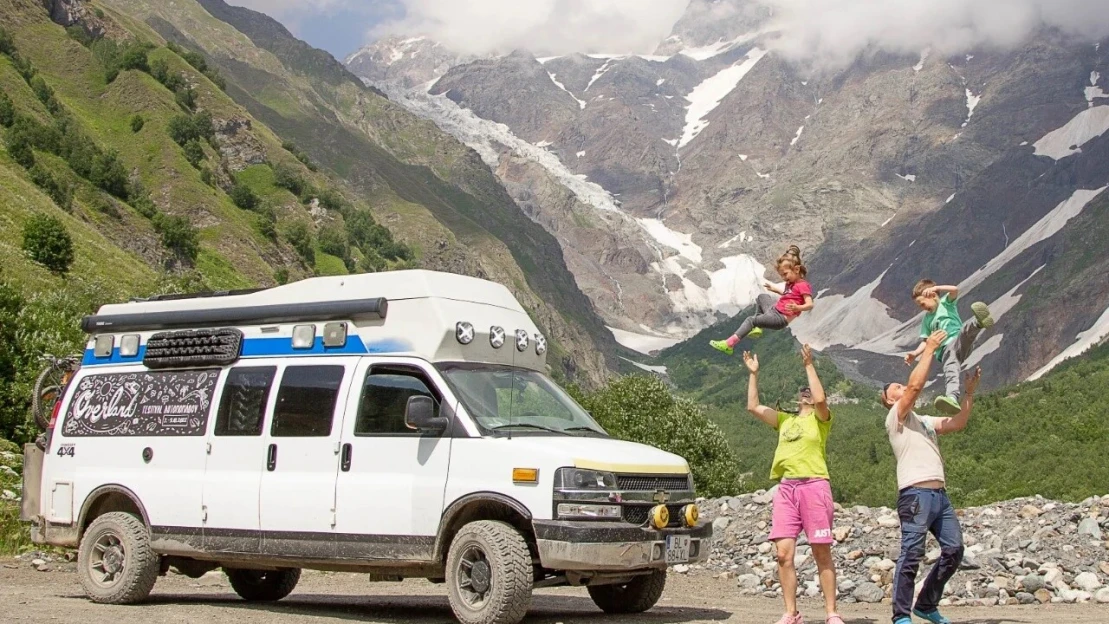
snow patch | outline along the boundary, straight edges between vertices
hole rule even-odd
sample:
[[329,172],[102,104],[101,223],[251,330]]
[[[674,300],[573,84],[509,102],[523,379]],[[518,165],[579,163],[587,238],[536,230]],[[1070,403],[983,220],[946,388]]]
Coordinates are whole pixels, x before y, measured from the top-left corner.
[[1106,309],[1090,328],[1078,334],[1075,342],[1060,353],[1043,367],[1029,377],[1028,382],[1038,379],[1066,360],[1080,355],[1090,348],[1099,344],[1109,335],[1109,309]]
[[799,140],[804,130],[804,125],[800,126],[790,144],[792,146],[796,144]]
[[1060,160],[1078,152],[1083,145],[1093,139],[1109,131],[1109,106],[1099,106],[1085,109],[1077,115],[1064,126],[1046,135],[1034,144],[1036,156],[1047,156],[1056,160]]
[[586,155],[586,151],[580,151],[576,153],[576,155],[579,159],[580,158],[584,157]]
[[968,111],[968,115],[966,120],[961,126],[965,128],[969,123],[973,115],[976,108],[981,100],[981,95],[974,95],[968,87],[965,92],[966,94],[966,103]]
[[889,218],[881,224],[880,228],[883,227],[884,227],[890,223],[893,219],[894,217],[890,216],[892,217]]
[[968,370],[976,366],[986,357],[999,349],[1003,339],[1003,334],[999,333],[990,336],[986,341],[975,347],[975,349],[963,364],[964,369]]
[[802,343],[806,343],[819,350],[838,344],[851,346],[898,326],[898,321],[890,316],[888,306],[871,296],[886,275],[887,269],[873,281],[849,296],[835,295],[820,298],[817,305],[790,324],[791,331]]
[[741,161],[747,161],[748,157],[748,155],[743,154],[739,154],[738,157],[739,157]]
[[664,137],[663,142],[664,142],[672,146],[677,146],[679,142],[679,139],[665,139]]
[[955,199],[957,193],[954,193],[946,199],[945,204],[947,204],[954,200],[954,197]]
[[772,175],[768,174],[761,173],[757,171],[756,170],[756,175],[761,178],[764,179],[770,179]]
[[700,83],[685,98],[689,103],[683,133],[678,148],[683,147],[695,138],[708,124],[706,118],[755,66],[768,52],[754,47],[742,62],[734,64]]
[[930,54],[930,49],[926,49],[921,52],[920,61],[913,67],[914,71],[919,72],[924,68],[924,65]]
[[545,64],[553,60],[563,57],[559,56],[553,56],[551,57],[542,57],[535,59],[541,64]]
[[644,371],[662,375],[666,375],[668,371],[667,367],[663,366],[657,366],[647,365],[627,358],[621,357],[621,359]]
[[960,293],[962,297],[1028,248],[1056,234],[1072,219],[1080,214],[1088,203],[1109,186],[1094,190],[1076,190],[1071,197],[1060,204],[1022,234],[1001,252],[980,269],[959,284]]
[[752,40],[757,37],[759,33],[749,33],[740,36],[732,40],[726,41],[721,39],[714,43],[704,46],[683,49],[678,53],[694,60],[704,61],[734,49],[741,44]]
[[666,82],[666,79],[658,79],[657,83],[656,81],[656,86],[660,86]]
[[653,352],[665,349],[677,344],[682,341],[676,338],[672,338],[655,335],[642,334],[618,329],[611,327],[606,327],[612,334],[617,343],[631,350],[647,355]]
[[550,72],[547,72],[551,80],[555,85],[568,94],[579,104],[579,108],[582,109],[586,108],[587,103],[576,96],[562,83],[556,79],[556,75]]
[[917,176],[914,174],[910,174],[906,175],[896,174],[900,179],[910,182],[915,182]]
[[1088,107],[1094,107],[1094,99],[1109,98],[1109,94],[1102,90],[1097,84],[1100,79],[1100,73],[1096,71],[1092,71],[1090,75],[1090,86],[1085,88],[1085,96],[1088,103]]
[[[608,72],[613,61],[613,58],[609,58],[595,73],[589,82],[585,90],[587,92],[604,74]],[[592,58],[600,58],[594,56]]]
[[679,255],[686,258],[696,264],[700,264],[702,260],[702,248],[692,242],[692,235],[678,232],[669,228],[659,219],[641,219],[635,219],[653,239],[662,245],[678,251]]
[[537,143],[535,145],[540,148],[545,148],[550,146],[554,144],[553,143],[549,141],[545,140]]

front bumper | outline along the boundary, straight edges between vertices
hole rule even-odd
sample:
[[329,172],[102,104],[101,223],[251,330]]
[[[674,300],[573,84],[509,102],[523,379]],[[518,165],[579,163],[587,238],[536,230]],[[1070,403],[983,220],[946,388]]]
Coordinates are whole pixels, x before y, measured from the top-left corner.
[[689,535],[691,539],[689,564],[704,561],[708,557],[712,534],[712,524],[701,523],[692,528],[677,528],[661,530],[638,527],[620,523],[535,520],[533,524],[541,563],[546,569],[568,571],[629,571],[666,568],[665,539],[671,535]]

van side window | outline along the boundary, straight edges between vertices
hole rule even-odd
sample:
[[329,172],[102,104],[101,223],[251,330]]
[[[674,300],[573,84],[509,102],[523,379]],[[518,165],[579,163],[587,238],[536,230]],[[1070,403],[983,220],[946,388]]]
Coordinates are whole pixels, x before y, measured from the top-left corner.
[[326,437],[330,435],[340,387],[345,371],[344,366],[290,366],[285,369],[276,402],[271,430],[272,437]]
[[408,398],[415,396],[429,396],[439,403],[439,399],[430,389],[430,385],[424,376],[418,372],[401,369],[382,369],[374,368],[367,373],[363,386],[358,416],[355,423],[354,435],[359,436],[390,435],[403,434],[414,435],[418,434],[405,425],[405,414]]
[[276,372],[276,367],[243,367],[230,369],[224,387],[217,416],[214,434],[218,436],[259,436],[262,432],[264,417],[270,391]]

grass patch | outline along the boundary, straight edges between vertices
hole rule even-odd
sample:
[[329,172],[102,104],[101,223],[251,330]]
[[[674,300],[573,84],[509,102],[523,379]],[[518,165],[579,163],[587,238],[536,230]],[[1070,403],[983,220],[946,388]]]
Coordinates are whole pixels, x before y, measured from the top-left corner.
[[348,275],[349,273],[342,259],[338,257],[322,252],[317,249],[315,256],[315,268],[318,275],[323,276]]

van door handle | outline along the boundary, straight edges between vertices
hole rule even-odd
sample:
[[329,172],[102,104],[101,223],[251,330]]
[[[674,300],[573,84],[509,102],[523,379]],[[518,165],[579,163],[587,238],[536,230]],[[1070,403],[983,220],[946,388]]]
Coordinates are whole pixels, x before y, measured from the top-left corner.
[[267,459],[267,471],[274,471],[276,467],[277,457],[277,448],[276,444],[270,444],[268,448]]
[[342,446],[341,461],[341,469],[343,472],[347,472],[351,469],[352,446],[349,442]]

